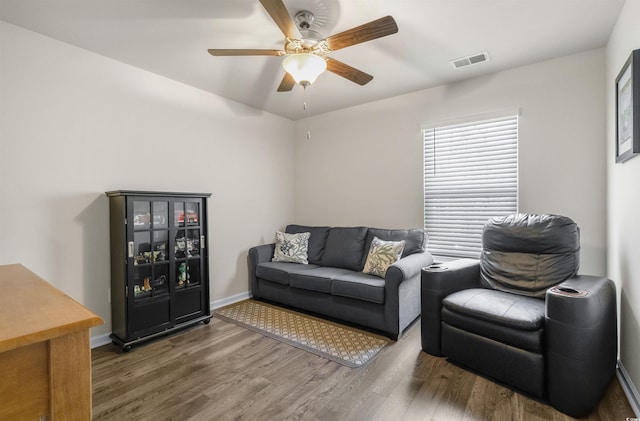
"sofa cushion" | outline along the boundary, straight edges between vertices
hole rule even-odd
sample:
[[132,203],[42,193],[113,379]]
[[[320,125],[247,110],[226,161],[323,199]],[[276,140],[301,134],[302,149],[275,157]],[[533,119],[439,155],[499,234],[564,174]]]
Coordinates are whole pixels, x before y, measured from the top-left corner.
[[460,329],[513,346],[535,352],[542,352],[542,344],[545,310],[545,304],[543,300],[489,289],[477,288],[456,292],[446,297],[443,301],[442,320],[447,323]]
[[346,228],[338,227],[336,228],[331,228],[328,235],[324,252],[321,261],[321,265],[325,266],[349,269],[355,271],[361,271],[363,264],[364,245],[367,234],[367,227],[352,227]]
[[378,277],[357,272],[351,272],[351,273],[335,277],[331,284],[331,294],[337,296],[341,296],[380,304],[384,304],[385,285],[385,281]]
[[363,265],[364,265],[372,242],[374,237],[377,237],[382,240],[387,241],[405,241],[405,246],[402,255],[404,257],[415,253],[422,252],[426,249],[427,243],[427,235],[425,231],[421,229],[389,229],[369,228],[366,239],[363,260]]
[[285,285],[289,285],[290,278],[290,274],[309,270],[319,267],[316,265],[311,264],[305,265],[301,265],[296,263],[274,262],[261,262],[256,267],[256,277]]
[[290,276],[289,284],[291,287],[321,292],[329,294],[331,291],[331,282],[335,277],[351,273],[352,271],[345,269],[326,267],[319,267],[314,269],[302,272],[292,273]]
[[330,227],[315,227],[291,224],[286,227],[285,231],[288,233],[300,233],[309,232],[310,236],[308,244],[308,262],[314,264],[320,264],[325,247],[326,242]]
[[405,245],[405,241],[385,241],[381,240],[377,237],[374,237],[365,262],[363,273],[369,274],[383,278],[384,278],[388,267],[400,259]]
[[277,231],[275,240],[274,255],[271,261],[278,262],[287,262],[303,264],[308,264],[307,256],[308,244],[310,233],[308,232],[294,234]]

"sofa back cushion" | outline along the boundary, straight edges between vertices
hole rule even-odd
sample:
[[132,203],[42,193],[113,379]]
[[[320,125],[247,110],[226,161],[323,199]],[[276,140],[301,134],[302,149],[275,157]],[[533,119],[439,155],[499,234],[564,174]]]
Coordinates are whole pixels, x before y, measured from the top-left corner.
[[402,254],[402,258],[415,253],[422,252],[426,249],[428,236],[425,231],[421,229],[389,229],[369,228],[368,230],[363,257],[362,266],[364,267],[374,236],[384,241],[405,241],[405,246]]
[[285,232],[294,234],[308,232],[311,234],[308,243],[308,249],[307,253],[308,257],[308,262],[312,264],[321,264],[321,260],[325,249],[326,240],[329,233],[330,227],[316,227],[292,224],[286,227]]
[[357,271],[361,271],[363,266],[363,257],[368,228],[364,227],[334,227],[329,230],[323,255],[322,256],[321,265],[347,269]]
[[482,238],[483,248],[481,255],[481,282],[484,287],[529,296],[542,298],[548,288],[575,275],[579,268],[580,242],[579,228],[569,217],[555,215],[543,215],[516,214],[492,219],[485,225]]

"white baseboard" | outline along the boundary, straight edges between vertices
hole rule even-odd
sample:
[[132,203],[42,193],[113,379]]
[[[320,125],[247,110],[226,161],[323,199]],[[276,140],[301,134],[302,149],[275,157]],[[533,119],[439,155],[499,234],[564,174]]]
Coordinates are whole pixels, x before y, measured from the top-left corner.
[[92,349],[101,346],[111,343],[110,333],[105,333],[107,334],[98,335],[90,338],[90,346]]
[[210,305],[211,310],[217,309],[234,303],[248,299],[252,297],[250,291],[241,293],[232,296],[217,300],[211,302]]
[[[228,297],[210,302],[210,309],[213,310],[231,304],[244,300],[248,299],[252,297],[251,293],[248,291]],[[110,332],[100,335],[94,336],[90,338],[90,346],[92,349],[101,346],[111,343]]]
[[624,366],[620,360],[618,360],[618,365],[616,373],[620,383],[627,398],[633,410],[636,417],[640,417],[640,394],[631,380]]

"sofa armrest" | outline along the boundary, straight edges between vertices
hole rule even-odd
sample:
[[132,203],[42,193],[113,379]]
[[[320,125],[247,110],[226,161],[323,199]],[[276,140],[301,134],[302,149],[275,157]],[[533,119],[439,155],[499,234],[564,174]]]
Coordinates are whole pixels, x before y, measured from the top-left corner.
[[461,259],[444,263],[446,270],[430,270],[426,268],[422,270],[421,279],[421,310],[422,318],[421,325],[422,349],[431,355],[442,356],[441,349],[441,320],[442,300],[447,296],[457,291],[480,287],[480,264],[478,260],[468,259]]
[[402,334],[403,329],[420,316],[420,272],[423,267],[430,265],[433,261],[432,255],[426,251],[421,251],[402,258],[387,268],[385,276],[384,299],[385,331],[389,333],[396,339]]
[[592,276],[576,276],[546,291],[545,302],[545,323],[546,365],[548,384],[548,397],[551,404],[559,410],[575,417],[584,417],[595,408],[614,374],[617,360],[617,317],[615,284],[609,279]]
[[275,247],[275,243],[261,245],[250,248],[248,254],[249,275],[251,286],[251,293],[254,298],[260,297],[258,284],[256,276],[256,268],[259,263],[270,261],[273,256]]
[[433,263],[433,256],[427,251],[415,253],[398,260],[397,262],[388,267],[385,277],[385,285],[396,289],[402,281],[418,275],[423,267],[428,266]]
[[270,243],[272,244],[268,244],[256,246],[249,249],[249,258],[253,260],[257,266],[258,262],[259,263],[271,261],[273,256],[275,247],[275,243]]

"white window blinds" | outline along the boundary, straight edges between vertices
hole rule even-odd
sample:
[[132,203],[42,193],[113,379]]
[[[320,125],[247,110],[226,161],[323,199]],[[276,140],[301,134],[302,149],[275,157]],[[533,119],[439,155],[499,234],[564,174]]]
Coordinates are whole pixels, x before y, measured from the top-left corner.
[[478,258],[480,254],[482,228],[489,218],[517,212],[517,156],[518,116],[511,116],[474,122],[429,128],[424,130],[424,225],[429,237],[429,251],[436,256],[466,257]]

